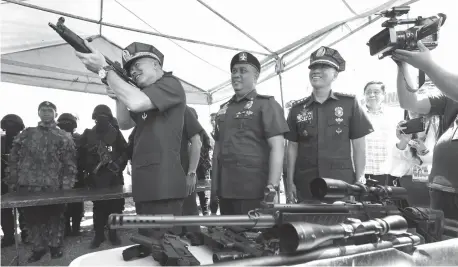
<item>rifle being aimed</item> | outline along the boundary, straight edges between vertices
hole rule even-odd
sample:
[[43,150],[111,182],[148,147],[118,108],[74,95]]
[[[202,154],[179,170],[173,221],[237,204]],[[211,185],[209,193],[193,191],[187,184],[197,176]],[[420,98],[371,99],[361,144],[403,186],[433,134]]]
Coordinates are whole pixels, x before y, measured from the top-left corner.
[[[47,24],[54,30],[69,44],[77,51],[83,53],[91,53],[91,50],[84,44],[84,40],[79,36],[64,25],[65,19],[64,17],[60,17],[55,25],[51,23]],[[108,65],[111,65],[114,69],[118,76],[131,85],[137,87],[133,80],[129,77],[126,71],[122,68],[120,63],[116,61],[114,62],[105,56],[105,59]],[[93,40],[89,39],[87,40],[90,42]]]

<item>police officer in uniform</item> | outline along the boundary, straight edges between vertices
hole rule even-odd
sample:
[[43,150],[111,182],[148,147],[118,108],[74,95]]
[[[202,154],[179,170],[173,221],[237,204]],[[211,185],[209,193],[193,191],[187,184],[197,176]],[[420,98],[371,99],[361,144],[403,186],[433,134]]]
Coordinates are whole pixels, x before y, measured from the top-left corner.
[[[322,46],[310,56],[309,77],[313,90],[311,95],[292,104],[287,120],[290,130],[285,136],[288,140],[288,173],[287,200],[292,203],[297,199],[302,202],[312,200],[309,185],[310,181],[318,177],[324,177],[338,179],[350,183],[355,183],[364,176],[365,162],[365,136],[373,131],[372,125],[355,97],[356,96],[339,93],[332,90],[332,83],[338,78],[338,73],[345,70],[345,61],[337,50]],[[350,156],[353,149],[353,158]]]
[[[187,197],[186,176],[181,166],[180,157],[180,146],[182,135],[186,98],[184,89],[180,81],[169,72],[163,71],[164,55],[152,45],[135,42],[128,46],[123,52],[123,67],[132,78],[138,88],[127,83],[117,75],[107,63],[102,55],[92,47],[90,43],[84,42],[93,52],[89,54],[76,53],[88,69],[96,73],[108,84],[107,94],[116,99],[118,125],[123,131],[136,127],[135,131],[132,161],[132,192],[137,214],[167,214],[182,215],[183,198]],[[167,229],[140,229],[139,233],[146,236],[152,237],[152,249],[161,249],[159,241],[163,236]]]
[[[68,203],[67,208],[65,214],[65,236],[76,236],[80,235],[80,229],[81,221],[84,215],[84,202],[79,202],[75,203]],[[75,132],[75,130],[77,127],[77,118],[69,113],[64,113],[59,116],[57,122],[57,126],[61,129],[71,134],[75,143],[75,146],[78,151],[79,142],[81,135]],[[84,176],[80,164],[77,164],[78,172],[75,184],[73,188],[84,188]],[[79,160],[76,161],[79,163]],[[78,160],[78,154],[77,157]]]
[[[1,128],[5,131],[5,135],[1,136],[1,185],[1,195],[8,193],[8,185],[3,181],[6,177],[5,171],[8,164],[8,157],[13,144],[13,140],[25,127],[22,119],[17,114],[8,114],[1,119]],[[1,225],[4,236],[1,242],[1,247],[7,247],[15,244],[14,219],[13,211],[11,208],[1,209]],[[28,238],[28,232],[25,228],[24,216],[21,208],[18,209],[19,217],[19,225],[21,232],[21,238],[23,243],[28,243],[27,236]]]
[[[128,158],[127,153],[127,143],[122,134],[114,125],[112,112],[108,106],[104,105],[97,105],[94,110],[92,116],[96,123],[95,127],[91,129],[86,129],[81,136],[79,153],[82,163],[82,167],[87,175],[86,182],[91,188],[102,189],[122,185],[123,181],[123,171],[126,166]],[[112,213],[118,214],[123,212],[125,202],[122,197],[121,199],[117,199],[93,201],[93,218],[95,234],[90,246],[91,249],[98,248],[105,239],[105,235],[104,231],[108,220],[108,216]],[[109,240],[114,245],[120,245],[120,240],[115,230],[109,229]]]
[[272,96],[261,95],[256,92],[256,85],[261,69],[259,61],[252,55],[246,52],[242,52],[235,55],[230,63],[232,82],[235,94],[230,100],[222,105],[216,116],[215,145],[213,156],[212,194],[219,196],[220,211],[222,215],[246,214],[251,210],[259,208],[264,196],[264,191],[267,186],[272,189],[278,187],[282,171],[284,151],[284,139],[283,134],[289,130],[281,107]]

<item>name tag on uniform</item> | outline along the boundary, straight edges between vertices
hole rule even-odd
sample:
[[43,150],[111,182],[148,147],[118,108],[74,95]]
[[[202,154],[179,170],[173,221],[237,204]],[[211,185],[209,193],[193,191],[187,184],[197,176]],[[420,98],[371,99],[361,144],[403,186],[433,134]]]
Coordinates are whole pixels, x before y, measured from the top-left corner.
[[429,172],[428,166],[426,166],[414,165],[412,168],[412,181],[415,182],[420,182],[424,183],[428,182]]

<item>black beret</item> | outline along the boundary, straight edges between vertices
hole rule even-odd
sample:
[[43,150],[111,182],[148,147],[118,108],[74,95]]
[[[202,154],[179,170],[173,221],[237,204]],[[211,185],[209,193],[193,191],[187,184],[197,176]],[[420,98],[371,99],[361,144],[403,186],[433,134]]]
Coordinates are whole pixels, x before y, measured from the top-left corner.
[[162,67],[164,60],[164,55],[157,49],[154,46],[138,42],[134,42],[125,48],[122,52],[122,60],[123,68],[127,71],[129,71],[130,66],[135,60],[140,58],[147,57],[153,58],[159,61]]
[[38,110],[40,110],[40,108],[45,107],[49,107],[55,110],[56,112],[57,110],[56,106],[52,103],[48,101],[43,101],[45,102],[40,103],[38,107]]
[[311,54],[310,61],[309,70],[313,65],[318,64],[322,64],[327,65],[333,67],[339,71],[340,72],[345,70],[345,61],[337,50],[327,47],[323,46]]
[[23,130],[25,127],[25,126],[22,119],[17,115],[15,114],[8,114],[4,116],[1,121],[1,127],[4,131],[5,130],[5,126],[6,122],[10,122],[17,123]]
[[108,106],[102,104],[97,106],[96,106],[94,110],[92,115],[92,119],[97,119],[95,118],[99,115],[105,115],[110,117],[113,118],[113,116],[111,110]]
[[230,70],[232,71],[233,66],[236,64],[249,64],[256,68],[260,73],[261,67],[260,63],[256,57],[251,54],[247,52],[240,52],[233,57],[230,64]]
[[63,122],[64,121],[68,121],[72,122],[74,128],[77,128],[77,118],[71,114],[69,113],[64,113],[60,115],[57,120],[57,124],[59,124]]

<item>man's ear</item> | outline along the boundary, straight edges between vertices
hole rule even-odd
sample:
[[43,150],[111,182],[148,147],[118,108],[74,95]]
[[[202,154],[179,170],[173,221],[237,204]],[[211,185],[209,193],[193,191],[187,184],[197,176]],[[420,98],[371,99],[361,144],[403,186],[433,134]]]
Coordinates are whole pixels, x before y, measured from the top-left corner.
[[338,76],[339,72],[337,71],[335,71],[334,74],[334,79],[332,80],[336,80]]
[[59,117],[58,116],[58,113],[56,111],[55,113],[55,118]]

